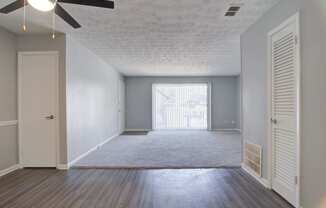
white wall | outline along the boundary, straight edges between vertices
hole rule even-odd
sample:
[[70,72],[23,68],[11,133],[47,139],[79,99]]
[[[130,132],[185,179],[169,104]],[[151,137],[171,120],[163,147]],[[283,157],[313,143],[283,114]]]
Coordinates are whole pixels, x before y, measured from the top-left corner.
[[241,38],[242,56],[243,106],[243,138],[263,146],[263,177],[267,179],[267,126],[269,119],[267,113],[267,33],[299,10],[300,12],[301,26],[302,80],[302,136],[301,140],[302,144],[301,149],[301,203],[304,208],[322,208],[326,207],[326,166],[323,160],[326,156],[326,130],[325,126],[326,120],[326,60],[325,56],[326,52],[326,6],[325,1],[315,0],[283,0],[243,34]]
[[235,76],[228,76],[224,77],[126,77],[125,81],[126,83],[126,129],[152,129],[152,83],[211,83],[212,89],[211,88],[212,118],[211,117],[212,124],[212,129],[233,129],[238,128],[238,124],[240,119],[238,113],[239,106],[238,91],[238,78]]
[[68,161],[71,162],[97,145],[103,142],[109,138],[119,133],[118,126],[118,80],[123,78],[118,72],[92,52],[78,42],[67,36],[66,43],[67,48],[66,55],[67,64],[66,67],[67,90],[66,88],[67,100],[67,131],[68,153]]
[[8,168],[18,163],[18,157],[17,134],[17,125],[9,126],[1,126],[2,122],[17,120],[17,102],[16,95],[17,89],[16,87],[17,83],[16,78],[17,74],[16,65],[16,36],[0,27],[0,93],[0,171]]

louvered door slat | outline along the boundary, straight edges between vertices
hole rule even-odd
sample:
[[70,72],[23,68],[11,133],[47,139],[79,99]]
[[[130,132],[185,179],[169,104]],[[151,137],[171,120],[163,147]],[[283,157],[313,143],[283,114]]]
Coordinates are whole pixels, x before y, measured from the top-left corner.
[[297,63],[296,24],[289,24],[275,32],[271,37],[272,91],[272,114],[273,118],[276,122],[272,125],[272,156],[273,160],[272,167],[272,188],[289,201],[290,203],[295,204],[296,198],[296,188],[295,180],[297,168],[297,122],[297,68]]

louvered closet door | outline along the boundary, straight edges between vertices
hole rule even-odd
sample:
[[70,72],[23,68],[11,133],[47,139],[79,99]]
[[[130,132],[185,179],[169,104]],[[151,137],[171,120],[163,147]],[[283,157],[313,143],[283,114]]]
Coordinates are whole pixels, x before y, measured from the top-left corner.
[[296,206],[297,198],[297,156],[298,128],[297,123],[298,93],[297,89],[298,81],[298,62],[297,33],[296,22],[294,21],[282,27],[271,36],[271,48],[272,80],[272,151],[273,160],[272,169],[272,188],[286,199],[292,204]]

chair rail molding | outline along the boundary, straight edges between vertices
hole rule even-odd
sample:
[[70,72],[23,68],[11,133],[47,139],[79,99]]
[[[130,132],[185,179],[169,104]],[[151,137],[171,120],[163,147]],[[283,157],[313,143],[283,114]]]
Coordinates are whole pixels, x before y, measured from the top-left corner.
[[16,120],[12,120],[8,121],[0,121],[0,127],[12,126],[16,126],[18,123],[18,121]]

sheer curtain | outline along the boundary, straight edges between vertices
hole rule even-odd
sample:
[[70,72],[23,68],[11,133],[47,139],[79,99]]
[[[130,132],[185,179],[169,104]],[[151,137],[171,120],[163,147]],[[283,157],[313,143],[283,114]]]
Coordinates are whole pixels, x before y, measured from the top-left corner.
[[208,99],[207,94],[208,88],[207,84],[153,84],[153,113],[154,129],[207,129],[207,113]]

